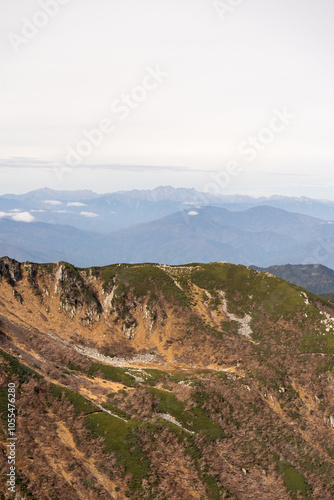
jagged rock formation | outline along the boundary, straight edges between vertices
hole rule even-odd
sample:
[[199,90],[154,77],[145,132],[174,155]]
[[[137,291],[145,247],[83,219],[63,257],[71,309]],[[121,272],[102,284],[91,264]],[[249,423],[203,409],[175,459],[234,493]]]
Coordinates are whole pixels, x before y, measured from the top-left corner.
[[16,282],[20,279],[21,279],[21,267],[19,263],[14,260],[10,259],[7,257],[0,259],[0,283],[4,278],[10,285],[14,286]]

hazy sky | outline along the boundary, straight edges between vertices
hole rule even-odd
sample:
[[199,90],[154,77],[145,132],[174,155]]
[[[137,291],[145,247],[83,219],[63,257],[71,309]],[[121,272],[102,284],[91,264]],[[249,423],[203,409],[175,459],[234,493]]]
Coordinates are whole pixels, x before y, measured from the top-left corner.
[[334,0],[134,0],[3,0],[1,4],[0,155],[0,192],[20,192],[46,186],[58,189],[93,189],[100,192],[137,188],[151,188],[164,184],[230,193],[305,195],[333,199],[334,131],[333,63],[334,59]]

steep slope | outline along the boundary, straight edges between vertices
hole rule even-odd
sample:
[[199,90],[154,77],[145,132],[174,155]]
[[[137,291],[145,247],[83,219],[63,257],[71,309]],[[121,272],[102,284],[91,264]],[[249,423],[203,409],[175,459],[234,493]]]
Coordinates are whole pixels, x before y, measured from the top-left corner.
[[5,258],[0,260],[0,375],[1,379],[0,404],[3,453],[0,457],[1,481],[6,492],[7,383],[16,383],[17,392],[17,492],[26,497],[74,499],[78,498],[217,499],[330,499],[334,496],[333,396],[334,309],[325,300],[279,278],[247,268],[224,263],[196,264],[175,267],[152,264],[114,265],[101,268],[79,269],[63,262],[48,265],[24,264]]
[[312,292],[317,294],[334,293],[334,271],[327,267],[319,264],[311,265],[313,264],[305,265],[296,265],[286,264],[288,265],[272,266],[265,268],[260,268],[252,265],[251,268],[256,269],[260,271],[267,272],[303,287]]

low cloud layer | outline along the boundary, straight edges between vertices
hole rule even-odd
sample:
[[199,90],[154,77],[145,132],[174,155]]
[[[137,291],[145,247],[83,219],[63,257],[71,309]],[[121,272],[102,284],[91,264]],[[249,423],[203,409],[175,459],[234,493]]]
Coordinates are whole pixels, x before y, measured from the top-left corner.
[[84,216],[85,217],[91,217],[89,218],[97,217],[98,215],[98,214],[91,212],[82,211],[81,213],[80,211],[80,215]]
[[23,212],[20,212],[15,211],[11,212],[0,212],[0,218],[10,218],[15,221],[20,222],[32,223],[36,218],[28,212],[27,211]]

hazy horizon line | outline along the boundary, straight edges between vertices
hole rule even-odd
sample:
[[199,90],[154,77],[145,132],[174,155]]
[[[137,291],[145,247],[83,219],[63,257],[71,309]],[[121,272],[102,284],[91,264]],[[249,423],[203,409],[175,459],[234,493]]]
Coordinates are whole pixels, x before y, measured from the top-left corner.
[[217,193],[213,193],[206,191],[201,191],[194,187],[184,186],[174,186],[171,184],[160,184],[153,188],[148,188],[120,189],[113,191],[102,191],[100,192],[89,188],[73,189],[56,189],[46,186],[30,190],[17,192],[0,192],[0,197],[13,195],[18,196],[45,190],[51,191],[56,193],[60,193],[64,192],[68,193],[83,192],[88,192],[100,197],[112,194],[138,192],[152,192],[161,188],[169,188],[175,190],[190,190],[205,196],[215,196],[218,198],[232,198],[236,197],[243,198],[249,198],[255,200],[267,199],[272,200],[276,198],[285,198],[299,200],[305,199],[309,200],[327,202],[334,202],[334,199],[324,198],[319,198],[303,195],[299,196],[293,195],[280,194],[280,193],[256,196],[250,194],[237,192],[229,194]]

